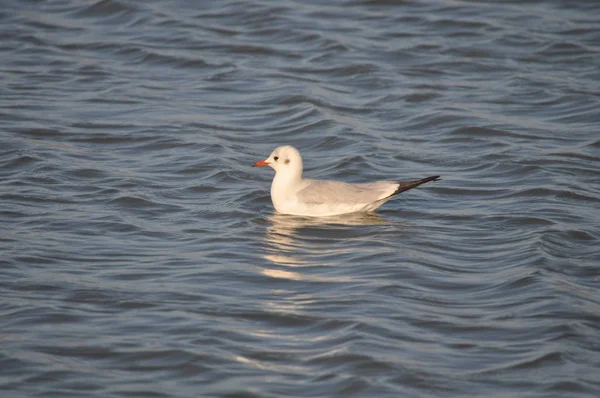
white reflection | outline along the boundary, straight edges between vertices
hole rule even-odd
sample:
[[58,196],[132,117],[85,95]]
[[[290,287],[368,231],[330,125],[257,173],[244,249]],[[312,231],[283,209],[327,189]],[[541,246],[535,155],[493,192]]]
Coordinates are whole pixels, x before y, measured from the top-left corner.
[[[264,269],[263,274],[270,277],[294,280],[299,280],[303,279],[302,274],[295,272],[281,270],[271,269]],[[267,257],[269,256],[264,256]]]
[[[329,255],[346,253],[351,249],[330,241],[336,238],[344,242],[349,238],[345,236],[346,227],[382,224],[386,224],[389,222],[382,217],[372,214],[351,214],[333,217],[313,218],[274,214],[268,218],[271,225],[267,227],[265,238],[267,245],[267,253],[263,256],[271,262],[279,266],[296,267],[315,265],[327,265],[327,261],[322,260]],[[282,273],[278,271],[270,276],[281,277],[289,276],[290,279],[296,279],[300,276],[296,273]],[[307,234],[300,238],[300,230],[314,228],[313,234]],[[319,262],[315,264],[314,258],[320,258]]]
[[[349,283],[356,282],[356,276],[340,276],[341,273],[322,268],[343,264],[344,260],[356,256],[359,250],[361,255],[370,250],[368,242],[375,231],[370,230],[369,225],[390,224],[385,218],[372,214],[353,214],[323,218],[311,218],[274,214],[267,219],[269,223],[265,235],[265,257],[273,266],[263,268],[262,274],[269,277],[291,281],[338,283]],[[314,301],[314,296],[319,290],[319,285],[313,285],[314,291],[309,287],[297,292],[293,286],[289,289],[285,287],[270,291],[272,299],[264,303],[268,311],[280,313],[302,313],[303,306]]]

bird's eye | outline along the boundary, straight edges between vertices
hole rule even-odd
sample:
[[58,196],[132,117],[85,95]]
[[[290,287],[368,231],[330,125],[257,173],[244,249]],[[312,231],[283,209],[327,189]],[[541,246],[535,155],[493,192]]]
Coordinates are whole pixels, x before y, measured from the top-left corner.
[[276,161],[278,161],[279,157],[277,156],[275,156],[274,159]]

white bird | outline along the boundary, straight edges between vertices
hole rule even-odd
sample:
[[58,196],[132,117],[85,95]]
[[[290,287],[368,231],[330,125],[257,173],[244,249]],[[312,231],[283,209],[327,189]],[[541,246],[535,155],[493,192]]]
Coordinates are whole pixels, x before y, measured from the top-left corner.
[[298,150],[292,146],[280,146],[272,152],[268,159],[257,161],[252,167],[270,166],[276,171],[271,186],[271,197],[275,210],[280,213],[301,216],[332,216],[349,213],[373,211],[388,201],[391,197],[425,183],[438,180],[440,176],[433,176],[421,179],[402,182],[380,181],[369,183],[347,183],[338,181],[307,179],[303,179],[303,163],[302,158]]

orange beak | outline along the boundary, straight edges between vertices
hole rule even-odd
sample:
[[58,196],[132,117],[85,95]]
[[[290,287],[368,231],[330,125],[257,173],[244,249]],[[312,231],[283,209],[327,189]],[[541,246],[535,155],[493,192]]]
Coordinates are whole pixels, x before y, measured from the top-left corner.
[[254,167],[268,166],[271,163],[264,161],[266,160],[261,160],[256,162],[251,166]]

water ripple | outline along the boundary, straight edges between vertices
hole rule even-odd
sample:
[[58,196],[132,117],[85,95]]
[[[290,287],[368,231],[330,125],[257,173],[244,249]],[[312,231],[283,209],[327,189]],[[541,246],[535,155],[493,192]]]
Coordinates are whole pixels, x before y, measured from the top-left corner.
[[[0,284],[3,347],[0,351],[0,387],[10,396],[248,396],[523,396],[598,397],[598,276],[599,120],[597,3],[497,3],[353,1],[329,2],[137,2],[95,0],[82,3],[66,0],[35,5],[9,0],[0,14],[2,24],[0,106],[0,252]],[[280,144],[292,144],[303,150],[306,176],[353,181],[405,179],[441,174],[443,180],[397,196],[374,215],[353,215],[323,220],[274,215],[268,192],[273,171],[249,168]]]

